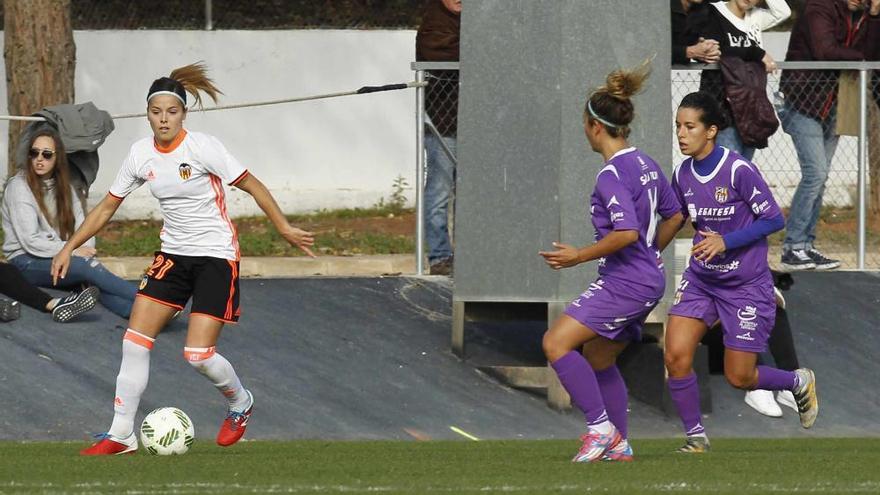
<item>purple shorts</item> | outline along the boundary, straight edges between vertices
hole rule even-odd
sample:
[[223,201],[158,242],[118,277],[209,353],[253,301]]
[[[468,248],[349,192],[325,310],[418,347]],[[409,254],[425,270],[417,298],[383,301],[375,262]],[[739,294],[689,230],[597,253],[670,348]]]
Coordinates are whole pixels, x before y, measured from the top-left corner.
[[767,283],[760,283],[732,288],[723,288],[717,287],[710,289],[698,283],[684,278],[676,290],[673,305],[667,314],[702,320],[709,327],[720,321],[723,333],[723,343],[726,348],[742,351],[760,353],[766,351],[768,338],[775,323],[776,310],[775,297],[771,278]]
[[601,278],[593,282],[588,289],[570,303],[564,312],[600,336],[616,341],[640,341],[643,323],[650,312],[654,309],[662,295],[654,297],[641,296],[631,288],[619,282]]

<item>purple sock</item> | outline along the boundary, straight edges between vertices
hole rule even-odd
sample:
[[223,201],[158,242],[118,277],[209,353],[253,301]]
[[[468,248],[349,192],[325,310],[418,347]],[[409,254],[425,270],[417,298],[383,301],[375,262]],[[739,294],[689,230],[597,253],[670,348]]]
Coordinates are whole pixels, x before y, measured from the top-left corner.
[[575,405],[583,411],[588,425],[594,425],[609,419],[606,412],[595,374],[591,367],[579,352],[571,351],[552,363],[561,383],[571,397]]
[[758,381],[756,389],[771,390],[794,390],[797,383],[796,373],[766,366],[758,366]]
[[628,431],[627,426],[627,420],[628,392],[624,381],[617,366],[613,365],[603,370],[595,371],[595,374],[602,397],[606,407],[609,419],[615,426],[624,438],[627,438]]
[[683,424],[686,435],[693,435],[705,433],[705,429],[701,422],[700,402],[699,391],[696,374],[692,372],[688,375],[681,378],[668,378],[668,385],[672,400],[676,407]]

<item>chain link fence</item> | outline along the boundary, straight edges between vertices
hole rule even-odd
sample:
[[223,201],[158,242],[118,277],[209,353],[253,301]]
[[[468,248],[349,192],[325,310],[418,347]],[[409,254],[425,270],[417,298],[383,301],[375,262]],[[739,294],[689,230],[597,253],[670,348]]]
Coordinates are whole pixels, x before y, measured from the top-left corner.
[[[843,269],[857,269],[859,240],[859,140],[858,107],[838,108],[838,71],[805,71],[780,91],[781,71],[768,76],[768,97],[777,109],[786,106],[826,116],[840,114],[843,128],[834,127],[836,131],[846,133],[839,137],[826,184],[817,232],[816,244],[828,255],[841,260]],[[877,71],[869,71],[866,99],[868,106],[867,117],[864,228],[864,269],[880,269],[880,106],[880,78]],[[457,63],[423,63],[413,63],[413,69],[429,83],[423,94],[421,118],[417,123],[424,132],[456,137],[459,87]],[[801,178],[800,162],[792,139],[781,127],[770,139],[767,148],[757,150],[753,159],[770,185],[778,202],[787,212]],[[700,90],[701,69],[678,69],[671,72],[673,113],[686,94]],[[784,232],[771,237],[770,265],[778,269]],[[421,146],[418,151],[419,184],[424,184],[425,149]],[[674,126],[671,122],[673,163],[680,163],[684,158],[676,145]],[[858,71],[846,71],[847,77],[858,76]],[[423,226],[419,225],[417,237],[423,238]],[[788,64],[781,62],[780,66],[785,70]],[[858,88],[853,98],[858,101]],[[419,213],[420,225],[423,215]]]
[[[417,175],[417,228],[416,241],[417,253],[423,253],[425,237],[424,217],[425,193],[425,180],[427,168],[434,166],[436,171],[444,168],[436,164],[432,165],[431,160],[442,160],[455,166],[457,162],[456,152],[459,96],[459,62],[414,62],[411,67],[416,73],[416,81],[426,81],[427,87],[417,89]],[[448,221],[450,240],[454,231],[454,186],[448,208]],[[423,257],[417,254],[417,273],[423,273]],[[452,176],[454,184],[454,170]]]
[[[424,0],[248,0],[153,0],[148,2],[137,0],[72,0],[71,5],[71,21],[75,30],[129,30],[142,29],[207,30],[317,29],[415,29],[420,23]],[[2,26],[2,9],[0,9],[0,26]]]
[[[797,109],[802,113],[826,117],[825,121],[835,132],[855,135],[840,135],[826,182],[823,205],[818,223],[816,245],[828,256],[841,260],[843,269],[858,269],[859,223],[859,174],[858,71],[846,71],[848,77],[855,75],[854,84],[845,86],[854,90],[849,100],[857,104],[838,107],[838,71],[797,71],[786,68],[786,63],[780,62],[782,70],[768,76],[768,97],[778,112],[783,108]],[[868,71],[869,77],[867,88],[868,113],[867,140],[868,149],[866,181],[866,223],[864,268],[880,269],[880,165],[880,121],[878,107],[880,100],[880,82],[875,71]],[[757,150],[753,159],[773,190],[777,201],[785,210],[787,219],[794,194],[801,179],[801,166],[792,138],[780,127],[770,139],[767,148]],[[700,89],[701,70],[676,68],[671,75],[673,113],[685,95]],[[784,233],[778,233],[771,238],[770,264],[775,267],[779,266]],[[680,163],[684,158],[676,144],[673,125],[672,163]],[[791,71],[781,89],[780,81],[785,70]],[[834,118],[835,114],[842,116],[839,128]]]

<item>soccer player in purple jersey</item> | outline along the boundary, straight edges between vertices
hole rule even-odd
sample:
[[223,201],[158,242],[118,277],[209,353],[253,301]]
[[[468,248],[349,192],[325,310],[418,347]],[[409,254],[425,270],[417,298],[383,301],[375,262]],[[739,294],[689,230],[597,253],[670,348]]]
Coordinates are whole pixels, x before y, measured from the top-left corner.
[[663,238],[670,239],[682,221],[679,205],[668,181],[655,161],[626,141],[635,112],[631,97],[637,93],[650,72],[647,63],[632,71],[617,70],[608,75],[606,83],[591,94],[584,109],[584,130],[592,150],[602,155],[605,165],[597,176],[590,207],[596,242],[581,248],[554,242],[554,250],[539,252],[549,266],[556,270],[597,259],[599,278],[567,307],[565,312],[543,336],[543,351],[573,401],[585,415],[588,432],[581,437],[583,443],[573,462],[590,462],[604,460],[632,461],[632,450],[627,441],[627,390],[615,360],[631,340],[640,340],[643,321],[662,297],[665,289],[665,276],[660,252],[664,246],[657,246],[658,231],[667,231]]
[[682,213],[691,220],[695,230],[691,259],[674,297],[665,334],[665,357],[670,393],[684,425],[688,441],[678,451],[696,453],[709,451],[709,441],[701,421],[697,380],[692,365],[696,347],[710,326],[720,320],[723,331],[725,377],[732,386],[742,389],[791,390],[796,398],[802,427],[810,428],[816,419],[818,408],[814,373],[805,367],[790,372],[756,364],[757,355],[765,350],[776,312],[772,276],[767,262],[768,246],[766,236],[784,227],[784,217],[756,166],[735,152],[714,144],[724,119],[718,104],[709,93],[697,92],[685,96],[677,112],[675,125],[679,147],[688,158],[674,170],[672,187],[682,206]]

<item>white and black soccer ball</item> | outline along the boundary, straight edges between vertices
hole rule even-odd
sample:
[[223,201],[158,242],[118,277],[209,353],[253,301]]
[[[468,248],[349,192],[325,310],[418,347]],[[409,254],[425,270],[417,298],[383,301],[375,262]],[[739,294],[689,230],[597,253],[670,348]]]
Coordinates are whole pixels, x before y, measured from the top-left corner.
[[194,429],[192,421],[182,410],[172,407],[163,407],[150,412],[144,419],[140,431],[141,443],[151,455],[182,455],[188,451],[194,440]]

